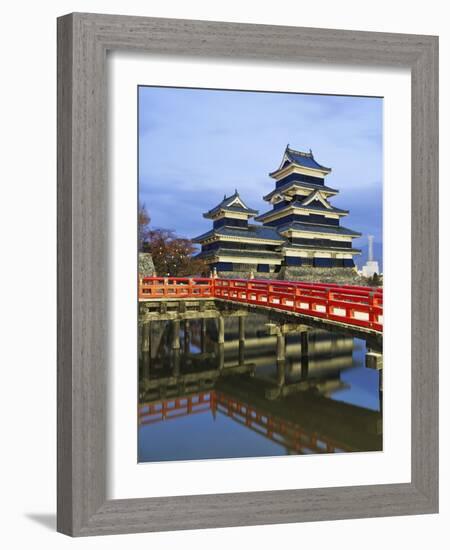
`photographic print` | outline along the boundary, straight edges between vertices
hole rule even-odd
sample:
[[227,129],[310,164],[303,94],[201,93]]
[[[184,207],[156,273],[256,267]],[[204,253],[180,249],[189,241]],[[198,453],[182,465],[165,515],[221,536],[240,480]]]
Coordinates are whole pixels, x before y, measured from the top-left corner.
[[382,98],[294,93],[142,86],[138,87],[138,292],[138,462],[145,462],[379,451],[383,449],[382,417],[383,257],[383,155]]

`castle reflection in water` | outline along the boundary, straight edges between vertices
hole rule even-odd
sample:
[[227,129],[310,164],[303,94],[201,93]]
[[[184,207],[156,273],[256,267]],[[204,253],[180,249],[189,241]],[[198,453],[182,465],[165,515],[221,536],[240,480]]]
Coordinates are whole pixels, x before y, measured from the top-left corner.
[[366,342],[354,337],[295,324],[274,323],[264,315],[238,311],[228,315],[224,312],[199,314],[196,318],[184,319],[177,315],[140,320],[139,359],[138,462],[221,458],[228,458],[382,450],[382,371],[365,368]]

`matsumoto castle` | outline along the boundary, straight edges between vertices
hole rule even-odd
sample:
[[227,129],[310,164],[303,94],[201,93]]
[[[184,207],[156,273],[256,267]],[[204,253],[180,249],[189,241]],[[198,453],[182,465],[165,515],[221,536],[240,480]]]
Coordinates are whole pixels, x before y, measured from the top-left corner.
[[[211,230],[192,240],[202,245],[198,257],[204,259],[211,269],[221,274],[252,273],[257,277],[263,274],[286,272],[293,274],[313,272],[315,276],[332,272],[336,277],[336,272],[356,274],[354,256],[361,252],[352,247],[352,241],[362,234],[341,225],[341,218],[346,217],[350,211],[337,208],[331,204],[330,199],[338,194],[338,190],[326,186],[325,179],[332,169],[323,166],[315,160],[312,151],[306,152],[297,151],[287,146],[279,168],[269,174],[275,181],[275,188],[263,198],[270,204],[270,210],[261,214],[248,206],[236,191],[203,215],[214,223]],[[253,218],[258,224],[248,223]]]

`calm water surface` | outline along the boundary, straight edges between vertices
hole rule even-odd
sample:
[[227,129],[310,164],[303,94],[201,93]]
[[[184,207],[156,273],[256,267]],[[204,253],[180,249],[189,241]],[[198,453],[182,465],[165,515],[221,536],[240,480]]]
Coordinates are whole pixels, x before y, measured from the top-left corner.
[[268,456],[382,450],[381,371],[365,368],[366,341],[337,333],[310,328],[303,325],[276,325],[263,315],[253,313],[242,317],[222,315],[218,318],[201,318],[184,321],[154,321],[140,324],[138,462]]

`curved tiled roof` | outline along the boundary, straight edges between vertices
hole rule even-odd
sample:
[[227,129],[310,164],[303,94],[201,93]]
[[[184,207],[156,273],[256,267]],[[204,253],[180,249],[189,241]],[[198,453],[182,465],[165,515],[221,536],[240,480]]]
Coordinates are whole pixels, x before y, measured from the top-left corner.
[[299,165],[304,166],[310,168],[328,171],[331,171],[331,168],[326,167],[318,163],[314,158],[313,154],[311,150],[308,153],[299,151],[292,149],[288,146],[286,149],[286,156],[293,162]]
[[[328,211],[337,213],[348,214],[350,211],[335,207],[328,202],[322,195],[319,200],[319,198],[316,197],[321,194],[316,192],[317,191],[312,191],[308,196],[304,197],[301,201],[295,200],[293,204],[297,207],[311,208],[314,209]],[[322,199],[330,208],[328,208],[323,204],[320,199]]]
[[284,154],[283,158],[286,158],[286,161],[283,166],[274,171],[269,174],[272,175],[280,171],[280,169],[291,163],[307,168],[322,171],[331,172],[331,168],[326,167],[318,163],[314,158],[312,151],[304,152],[292,149],[287,144]]
[[264,200],[268,201],[276,194],[281,194],[285,191],[291,187],[296,186],[312,190],[319,190],[335,194],[339,192],[338,190],[321,184],[315,184],[304,182],[302,182],[299,174],[299,179],[288,182],[271,191],[271,192],[263,197]]
[[[237,189],[234,194],[228,197],[224,196],[224,199],[216,206],[207,212],[202,215],[207,218],[212,216],[221,210],[226,210],[226,211],[242,213],[253,215],[258,214],[258,211],[247,207],[242,199],[239,194]],[[235,199],[237,199],[245,206],[237,206],[231,205]]]
[[269,259],[281,259],[283,254],[269,251],[257,251],[245,250],[222,248],[218,249],[209,251],[201,252],[195,258],[207,259],[212,257],[221,256],[232,256],[251,257]]
[[284,240],[278,233],[276,229],[264,226],[249,225],[247,229],[230,228],[225,226],[211,230],[193,239],[193,242],[200,242],[214,235],[246,238],[251,239],[262,239],[271,240],[279,242],[283,242]]
[[348,253],[352,253],[361,254],[361,249],[342,247],[337,246],[319,245],[314,245],[300,244],[288,243],[290,244],[283,245],[283,249],[289,250],[293,250],[308,249],[315,250],[319,249],[336,251]]
[[306,209],[310,209],[323,212],[347,214],[349,213],[349,211],[340,209],[333,206],[331,208],[327,208],[321,204],[317,205],[312,204],[304,205],[303,202],[297,201],[292,201],[285,206],[277,209],[273,209],[266,212],[256,217],[255,220],[258,221],[262,220],[270,214],[275,213],[281,213],[288,210],[293,207],[293,208]]
[[297,222],[292,222],[279,227],[278,230],[280,233],[289,229],[307,232],[330,234],[345,235],[358,237],[362,234],[341,226],[333,226],[313,224]]
[[[349,211],[335,207],[331,205],[331,208],[327,208],[321,204],[320,205],[320,201],[314,201],[306,205],[303,204],[303,200],[302,202],[296,201],[292,202],[294,203],[290,203],[294,206],[300,208],[319,210],[326,212],[338,213],[347,214],[349,213]],[[319,202],[319,204],[314,204],[314,202]]]

